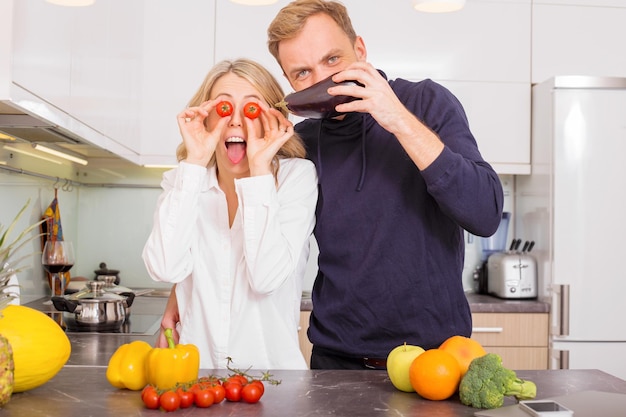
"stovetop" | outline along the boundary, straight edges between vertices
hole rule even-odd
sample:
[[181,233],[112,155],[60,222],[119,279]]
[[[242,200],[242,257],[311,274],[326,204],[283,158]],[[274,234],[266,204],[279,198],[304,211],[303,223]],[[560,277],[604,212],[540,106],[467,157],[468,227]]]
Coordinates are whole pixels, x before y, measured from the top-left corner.
[[62,325],[67,333],[112,333],[123,334],[146,335],[154,335],[160,328],[161,315],[139,314],[131,314],[119,328],[100,330],[97,327],[92,329],[85,329],[81,328],[79,329],[69,328],[64,325]]
[[[165,297],[161,303],[154,302],[155,298],[151,298],[152,302],[135,302],[139,308],[134,311],[132,306],[130,315],[122,325],[114,329],[82,328],[81,329],[69,328],[64,321],[64,312],[58,311],[53,306],[46,303],[50,297],[45,297],[26,304],[25,305],[38,310],[42,312],[50,317],[61,326],[66,333],[86,333],[147,335],[151,336],[158,332],[162,315],[155,313],[164,310],[160,305],[165,303]],[[154,308],[146,309],[145,305],[154,305]],[[140,299],[144,297],[136,297],[135,300]],[[65,314],[72,314],[66,312]]]

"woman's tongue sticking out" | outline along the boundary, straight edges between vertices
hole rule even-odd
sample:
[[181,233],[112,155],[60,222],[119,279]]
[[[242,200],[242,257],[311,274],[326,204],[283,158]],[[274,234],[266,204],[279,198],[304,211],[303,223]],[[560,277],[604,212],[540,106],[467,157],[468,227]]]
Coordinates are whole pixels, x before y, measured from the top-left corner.
[[234,164],[239,163],[246,155],[246,145],[245,141],[241,138],[229,138],[226,142],[227,153],[228,159]]

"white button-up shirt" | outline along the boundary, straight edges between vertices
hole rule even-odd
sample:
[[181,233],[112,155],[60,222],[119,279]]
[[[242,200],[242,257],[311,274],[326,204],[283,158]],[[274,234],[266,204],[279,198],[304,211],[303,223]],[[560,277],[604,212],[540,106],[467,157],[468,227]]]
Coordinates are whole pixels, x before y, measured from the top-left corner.
[[164,173],[162,184],[163,192],[157,202],[153,229],[143,250],[143,258],[150,275],[155,281],[176,283],[176,293],[180,317],[180,343],[196,345],[200,351],[200,366],[204,369],[226,368],[227,356],[233,359],[231,366],[241,369],[306,369],[306,364],[299,348],[298,331],[302,285],[309,253],[309,238],[314,227],[317,196],[317,178],[314,166],[308,159],[280,159],[277,185],[272,174],[238,179],[235,183],[239,206],[231,228],[226,199],[218,184],[215,167],[207,168],[183,162],[175,169]]

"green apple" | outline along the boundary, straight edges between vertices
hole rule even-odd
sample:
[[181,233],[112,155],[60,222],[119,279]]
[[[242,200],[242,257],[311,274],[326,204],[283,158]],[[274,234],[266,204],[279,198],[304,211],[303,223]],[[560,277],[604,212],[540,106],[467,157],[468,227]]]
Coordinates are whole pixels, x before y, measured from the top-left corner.
[[398,346],[391,351],[388,356],[386,365],[388,375],[394,387],[401,391],[408,392],[413,392],[415,391],[410,381],[409,372],[410,367],[415,358],[422,354],[425,350],[421,347],[404,343],[403,345]]

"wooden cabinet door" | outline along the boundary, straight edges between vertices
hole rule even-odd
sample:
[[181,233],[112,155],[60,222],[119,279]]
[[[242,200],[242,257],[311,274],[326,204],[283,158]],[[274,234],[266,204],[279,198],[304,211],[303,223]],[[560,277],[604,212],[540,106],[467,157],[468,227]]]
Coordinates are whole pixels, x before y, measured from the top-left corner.
[[480,342],[487,352],[499,354],[502,358],[505,366],[511,369],[548,369],[549,318],[547,313],[473,313],[473,325],[472,338]]

